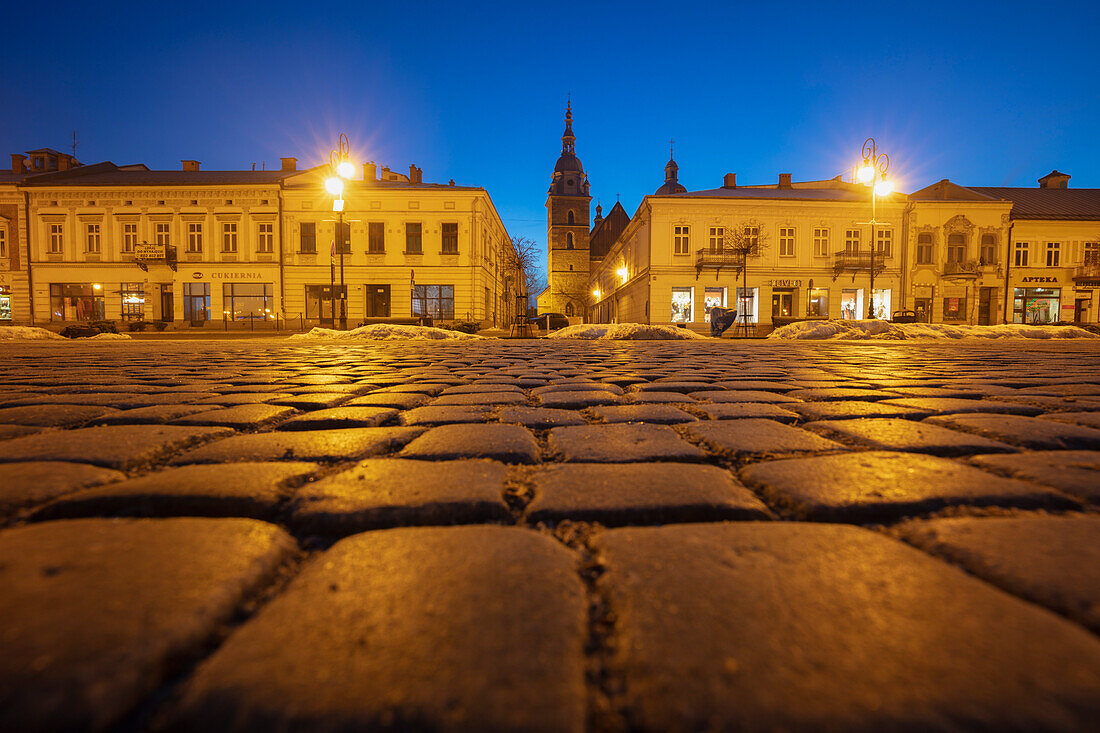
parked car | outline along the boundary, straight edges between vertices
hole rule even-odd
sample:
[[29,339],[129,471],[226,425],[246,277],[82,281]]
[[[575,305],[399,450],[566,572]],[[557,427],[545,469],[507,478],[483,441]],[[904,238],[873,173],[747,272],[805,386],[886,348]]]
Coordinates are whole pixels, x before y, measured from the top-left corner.
[[557,313],[544,313],[530,318],[530,322],[542,330],[549,331],[563,328],[569,325],[568,319],[563,314]]

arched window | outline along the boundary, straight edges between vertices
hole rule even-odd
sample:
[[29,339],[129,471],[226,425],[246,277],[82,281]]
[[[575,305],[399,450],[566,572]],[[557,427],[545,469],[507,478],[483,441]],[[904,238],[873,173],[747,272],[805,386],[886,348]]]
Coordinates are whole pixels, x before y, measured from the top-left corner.
[[565,314],[568,318],[574,316],[574,307],[571,301],[565,305]]
[[572,232],[568,232],[566,239],[566,248],[571,250],[574,249],[574,236]]
[[575,216],[573,210],[569,210],[567,216],[567,224],[571,225],[575,224]]

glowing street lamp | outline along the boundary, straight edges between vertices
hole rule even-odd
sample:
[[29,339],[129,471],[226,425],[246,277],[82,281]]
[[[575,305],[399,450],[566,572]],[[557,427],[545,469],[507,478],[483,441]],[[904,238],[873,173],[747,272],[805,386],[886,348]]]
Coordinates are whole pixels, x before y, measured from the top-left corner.
[[[341,134],[338,143],[338,148],[330,152],[330,167],[333,174],[325,180],[324,185],[327,192],[334,197],[332,211],[338,215],[337,237],[334,245],[340,252],[340,330],[347,330],[347,304],[344,271],[344,259],[345,249],[343,241],[344,228],[343,224],[345,179],[352,179],[355,173],[355,167],[349,157],[350,147],[347,135]],[[335,319],[335,279],[334,264],[330,257],[330,301]]]
[[326,179],[325,184],[326,191],[333,196],[342,196],[344,188],[344,183],[342,179],[334,176]]
[[859,182],[871,188],[872,214],[870,222],[870,290],[868,300],[868,319],[876,318],[874,303],[875,254],[876,248],[875,234],[877,198],[889,196],[893,191],[893,184],[887,180],[886,173],[889,167],[889,159],[886,153],[878,154],[875,138],[867,138],[862,149],[862,162],[857,171],[857,178]]
[[617,270],[617,273],[621,280],[624,285],[629,279],[629,273],[628,268],[624,265]]
[[594,300],[598,302],[601,298],[601,292],[599,288],[595,288],[592,292],[592,293]]

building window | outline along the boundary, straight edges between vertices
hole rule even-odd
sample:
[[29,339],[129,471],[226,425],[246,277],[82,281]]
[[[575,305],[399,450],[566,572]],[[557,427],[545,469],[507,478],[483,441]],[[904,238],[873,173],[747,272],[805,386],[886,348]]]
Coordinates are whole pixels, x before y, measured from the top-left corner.
[[724,227],[710,227],[708,241],[710,252],[719,252],[723,250],[724,231]]
[[944,297],[943,302],[943,321],[954,320],[966,320],[966,297]]
[[51,320],[68,320],[89,321],[104,320],[105,316],[104,306],[103,289],[93,284],[50,284],[51,310]]
[[847,229],[845,236],[845,252],[852,253],[858,252],[860,246],[861,234],[860,230],[856,229]]
[[441,252],[449,254],[458,254],[458,223],[442,223],[441,238],[442,245]]
[[8,254],[7,241],[7,231],[6,227],[0,227],[0,258],[7,258]]
[[100,224],[86,224],[86,252],[98,254],[100,251]]
[[351,227],[350,223],[344,222],[335,222],[334,229],[333,239],[330,250],[331,254],[351,254]]
[[814,255],[820,257],[828,256],[829,252],[829,230],[826,228],[815,228],[813,233],[814,241]]
[[1094,267],[1100,266],[1100,242],[1084,242],[1083,265]]
[[674,227],[674,253],[678,255],[684,255],[689,254],[689,249],[690,245],[689,238],[689,227],[679,225]]
[[741,287],[736,288],[737,296],[737,316],[739,322],[746,320],[751,323],[758,323],[758,288],[754,287],[746,289]]
[[565,307],[565,311],[564,315],[567,317],[572,317],[575,315],[575,311],[573,303],[571,301],[566,303]]
[[257,253],[273,253],[274,233],[274,224],[269,222],[265,222],[258,225]]
[[0,285],[0,321],[12,321],[11,302],[11,289],[10,285]]
[[930,233],[922,233],[917,236],[916,259],[917,264],[931,264],[933,260],[933,235]]
[[169,223],[166,222],[162,223],[157,223],[155,226],[155,244],[167,246],[170,244]]
[[1058,267],[1060,264],[1060,242],[1048,242],[1046,245],[1046,267]]
[[413,287],[412,298],[412,316],[428,316],[438,320],[452,320],[454,316],[454,285],[417,285]]
[[566,249],[570,250],[574,249],[574,236],[572,232],[566,232]]
[[188,233],[187,252],[192,254],[201,253],[203,249],[203,227],[202,223],[196,222],[192,222],[188,224]]
[[788,227],[781,227],[779,230],[779,256],[795,256],[795,232],[794,228]]
[[316,254],[316,224],[313,222],[304,222],[300,224],[300,248],[299,252],[303,254]]
[[809,293],[807,312],[807,316],[824,318],[828,318],[828,289],[824,288],[810,288]]
[[210,283],[183,283],[183,292],[184,319],[193,322],[207,321],[211,320],[210,305]]
[[64,234],[64,228],[62,224],[50,224],[50,245],[49,252],[53,254],[59,254],[63,252]]
[[1061,289],[1055,288],[1014,288],[1013,322],[1018,323],[1047,324],[1056,322],[1060,316],[1060,299]]
[[876,231],[877,249],[877,254],[884,258],[892,257],[892,251],[893,233],[892,229],[881,229]]
[[261,319],[266,320],[273,317],[273,285],[269,283],[223,283],[223,306],[225,310],[225,315],[229,320],[250,319]]
[[965,235],[958,233],[948,234],[947,242],[946,261],[949,263],[959,263],[965,261]]
[[405,252],[409,254],[422,254],[422,224],[418,222],[406,223],[406,239]]
[[567,214],[567,221],[568,225],[575,225],[575,215],[573,210],[569,210]]
[[998,259],[997,254],[997,239],[995,234],[982,234],[981,240],[980,261],[980,265],[995,265]]
[[1014,246],[1014,259],[1013,266],[1018,267],[1029,267],[1029,243],[1025,242],[1016,242]]
[[710,312],[712,308],[726,308],[727,288],[723,287],[706,287],[704,293],[704,323],[710,323]]
[[121,316],[123,320],[144,320],[144,307],[145,303],[144,286],[142,283],[122,283],[120,287],[121,299]]
[[222,252],[227,253],[236,253],[238,250],[238,242],[237,223],[233,222],[224,222],[222,226]]
[[671,322],[676,323],[689,323],[693,321],[693,288],[672,288],[671,295]]
[[126,253],[132,253],[137,243],[137,233],[138,225],[135,223],[124,223],[122,229],[122,251]]
[[746,226],[742,228],[746,246],[752,253],[758,251],[760,235],[760,227],[756,226]]

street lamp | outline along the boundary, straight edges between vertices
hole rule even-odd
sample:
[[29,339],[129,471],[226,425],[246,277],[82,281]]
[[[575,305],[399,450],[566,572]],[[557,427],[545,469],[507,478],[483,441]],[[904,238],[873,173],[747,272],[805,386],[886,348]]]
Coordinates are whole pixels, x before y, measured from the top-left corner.
[[857,171],[857,178],[859,182],[871,188],[872,211],[870,223],[870,289],[868,301],[868,319],[875,319],[874,298],[875,254],[876,247],[875,236],[877,196],[888,196],[893,190],[893,184],[887,180],[886,173],[889,167],[889,159],[886,153],[877,154],[876,142],[873,137],[866,140],[862,149],[862,162]]
[[[340,134],[338,149],[330,151],[330,165],[333,175],[327,178],[324,185],[327,192],[334,197],[332,211],[338,215],[337,232],[334,245],[339,251],[340,259],[340,283],[341,287],[340,304],[340,330],[347,330],[346,287],[344,273],[344,263],[343,222],[344,205],[343,194],[345,186],[344,179],[351,179],[355,173],[355,167],[349,159],[349,140],[345,134]],[[330,302],[335,320],[334,265],[330,256]]]

